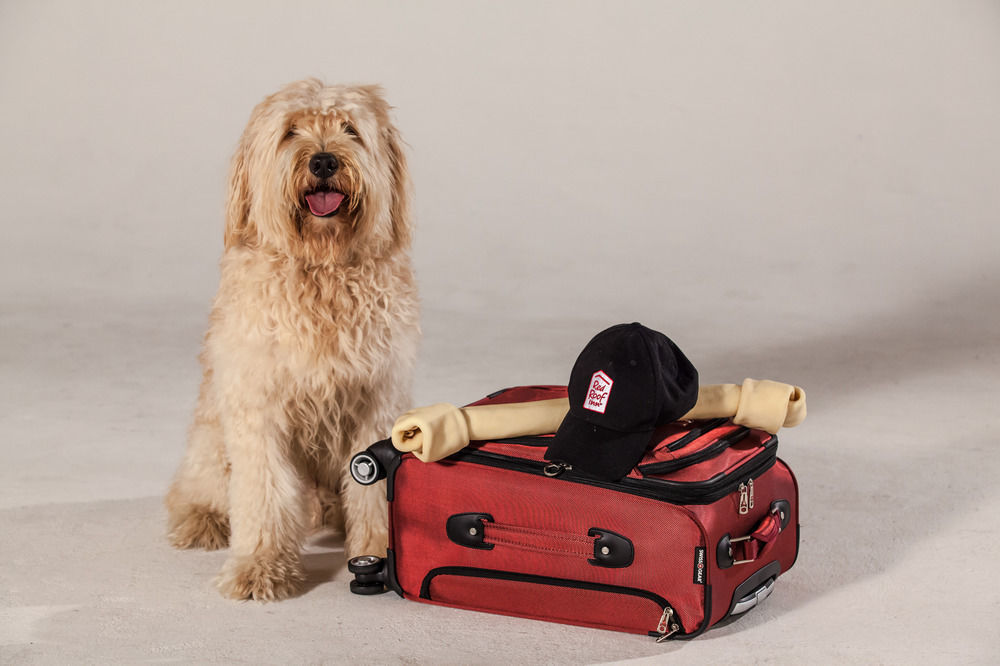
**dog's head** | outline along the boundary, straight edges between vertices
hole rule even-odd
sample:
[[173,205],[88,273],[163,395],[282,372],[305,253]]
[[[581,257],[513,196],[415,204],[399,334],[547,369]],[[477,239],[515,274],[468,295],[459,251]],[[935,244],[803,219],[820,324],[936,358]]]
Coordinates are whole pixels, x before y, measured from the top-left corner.
[[366,257],[380,257],[410,246],[409,178],[399,135],[389,119],[389,107],[376,86],[325,86],[314,78],[290,84],[259,104],[254,110],[232,162],[225,237],[226,249],[242,245],[269,248],[315,263],[356,260]]

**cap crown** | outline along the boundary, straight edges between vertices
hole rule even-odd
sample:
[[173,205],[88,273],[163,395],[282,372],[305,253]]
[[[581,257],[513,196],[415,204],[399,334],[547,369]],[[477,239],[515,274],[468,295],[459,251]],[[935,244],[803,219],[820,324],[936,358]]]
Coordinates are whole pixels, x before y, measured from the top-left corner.
[[680,350],[665,336],[638,323],[615,325],[596,335],[581,352],[571,373],[568,389],[571,414],[588,423],[622,432],[653,429],[658,424],[675,420],[691,409],[697,398],[697,372]]

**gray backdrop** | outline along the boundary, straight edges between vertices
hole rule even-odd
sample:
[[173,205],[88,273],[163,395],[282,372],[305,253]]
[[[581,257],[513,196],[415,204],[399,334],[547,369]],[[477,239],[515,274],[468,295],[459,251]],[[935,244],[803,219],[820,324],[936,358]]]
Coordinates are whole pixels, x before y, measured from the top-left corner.
[[[227,163],[252,106],[280,85],[302,77],[383,85],[408,146],[417,202],[415,258],[424,306],[424,338],[414,402],[467,402],[504,385],[565,381],[575,356],[592,334],[612,323],[637,320],[666,332],[685,350],[708,383],[766,377],[804,385],[810,398],[810,419],[782,437],[783,456],[799,471],[803,502],[803,559],[767,612],[688,652],[712,658],[759,639],[764,661],[776,646],[843,660],[946,656],[975,661],[996,653],[997,604],[975,593],[985,562],[959,544],[997,533],[997,409],[1000,229],[1000,4],[983,0],[796,2],[68,2],[4,0],[0,7],[0,502],[12,541],[0,546],[0,571],[12,592],[1,600],[0,654],[36,661],[69,657],[209,659],[200,648],[171,646],[130,625],[125,639],[43,609],[56,602],[32,597],[31,570],[14,553],[51,553],[23,531],[38,507],[59,506],[59,516],[85,510],[97,523],[140,500],[134,518],[149,534],[119,549],[164,557],[159,499],[180,456],[199,377],[195,357],[216,283]],[[557,628],[575,638],[548,655],[557,661],[656,655],[634,637]],[[342,608],[344,654],[365,654],[353,641],[342,563],[298,603]],[[238,627],[248,619],[216,598],[208,582],[217,560],[195,573],[182,553],[170,571]],[[473,616],[498,641],[516,631],[529,660],[553,628],[538,623]],[[75,576],[56,597],[98,599],[122,566],[93,555],[106,569],[79,592]],[[416,638],[382,656],[387,660],[452,658]],[[289,656],[269,643],[273,652],[221,653],[254,661]],[[136,615],[126,608],[79,601],[93,613]],[[84,536],[69,517],[59,552]],[[861,633],[850,650],[838,640],[848,631]],[[332,654],[333,639],[302,659]],[[581,651],[596,633],[604,652]],[[138,599],[163,595],[153,583]]]

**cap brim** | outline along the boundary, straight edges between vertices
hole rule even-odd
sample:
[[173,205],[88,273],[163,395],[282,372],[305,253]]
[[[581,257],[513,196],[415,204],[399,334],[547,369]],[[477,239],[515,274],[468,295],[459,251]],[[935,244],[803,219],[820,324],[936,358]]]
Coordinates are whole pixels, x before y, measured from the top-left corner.
[[546,453],[546,459],[568,463],[577,469],[603,480],[615,481],[627,475],[641,460],[652,438],[653,429],[635,432],[621,432],[597,426],[576,417],[570,412],[564,419]]

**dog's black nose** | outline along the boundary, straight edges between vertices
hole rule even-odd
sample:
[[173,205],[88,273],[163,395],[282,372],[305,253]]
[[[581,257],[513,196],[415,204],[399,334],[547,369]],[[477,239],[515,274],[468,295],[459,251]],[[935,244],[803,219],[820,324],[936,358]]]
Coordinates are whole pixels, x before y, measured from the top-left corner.
[[313,175],[321,179],[329,178],[335,173],[340,163],[332,153],[322,152],[324,153],[318,153],[312,156],[309,162],[309,169]]

